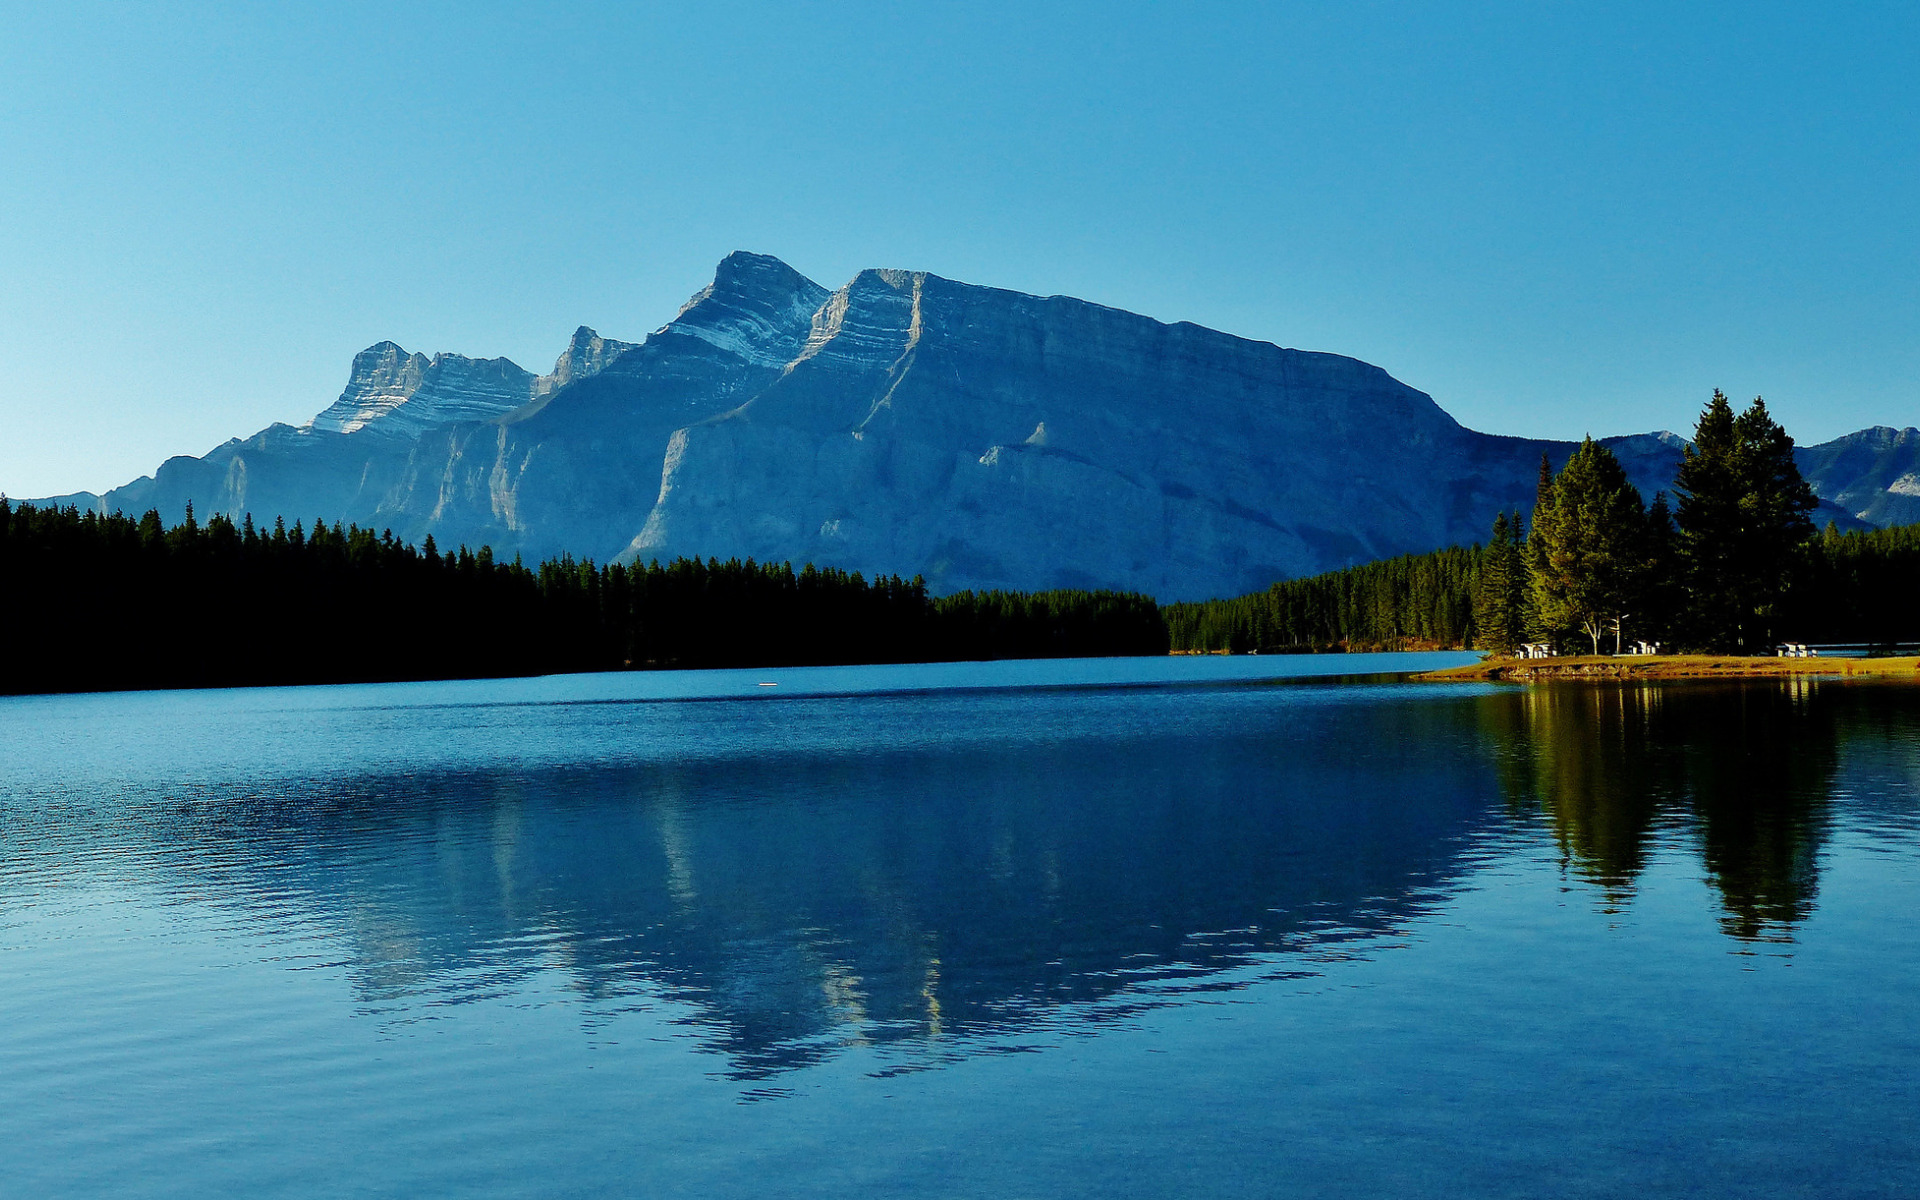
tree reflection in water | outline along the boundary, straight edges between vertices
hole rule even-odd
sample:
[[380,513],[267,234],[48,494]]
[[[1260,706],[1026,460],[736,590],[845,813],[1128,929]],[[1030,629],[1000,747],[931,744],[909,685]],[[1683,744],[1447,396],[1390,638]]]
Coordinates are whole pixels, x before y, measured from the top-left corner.
[[1650,841],[1668,830],[1683,835],[1698,848],[1707,878],[1719,893],[1724,931],[1741,940],[1791,940],[1793,927],[1811,914],[1817,889],[1819,853],[1830,826],[1829,802],[1839,758],[1839,709],[1854,699],[1844,686],[1799,680],[1782,682],[1651,684],[1574,683],[1542,685],[1486,697],[1482,719],[1498,746],[1509,804],[1540,810],[1548,817],[1568,868],[1598,886],[1611,907],[1628,900],[1647,864]]

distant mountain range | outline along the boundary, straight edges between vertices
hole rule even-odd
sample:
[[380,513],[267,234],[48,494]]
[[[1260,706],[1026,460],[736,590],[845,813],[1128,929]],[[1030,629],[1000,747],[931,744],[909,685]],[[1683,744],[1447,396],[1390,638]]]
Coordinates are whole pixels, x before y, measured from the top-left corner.
[[[411,353],[387,341],[358,354],[342,396],[301,428],[277,424],[107,492],[49,498],[52,502],[180,519],[190,500],[199,514],[339,520],[539,559],[564,552],[597,560],[735,556],[925,577],[932,589],[1118,587],[1175,600],[1244,593],[1285,577],[1483,538],[1496,510],[1531,504],[1541,455],[1562,464],[1575,443],[1502,437],[1465,429],[1424,394],[1351,357],[1295,350],[1063,297],[1037,297],[911,272],[869,269],[832,293],[772,257],[735,252],[673,320],[635,344],[580,329],[547,376],[505,360]],[[1871,428],[1798,452],[1823,504],[1817,519],[1855,528],[1920,521],[1920,429]],[[1667,432],[1605,438],[1647,497],[1670,485],[1683,440]]]

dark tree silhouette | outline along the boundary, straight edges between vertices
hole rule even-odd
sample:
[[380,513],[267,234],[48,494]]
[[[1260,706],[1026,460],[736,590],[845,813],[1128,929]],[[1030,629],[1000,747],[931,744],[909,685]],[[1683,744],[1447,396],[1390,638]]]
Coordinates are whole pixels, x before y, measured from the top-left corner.
[[1736,418],[1726,396],[1717,389],[1699,418],[1693,444],[1686,449],[1676,478],[1678,543],[1688,596],[1689,640],[1711,650],[1757,652],[1776,640],[1780,607],[1805,544],[1815,531],[1808,516],[1818,503],[1793,460],[1794,441],[1770,416],[1759,397]]
[[1525,640],[1530,624],[1530,589],[1524,549],[1523,524],[1519,514],[1502,513],[1496,515],[1489,542],[1482,553],[1474,594],[1475,645],[1502,654],[1513,654]]
[[0,500],[0,691],[19,692],[491,676],[652,667],[752,666],[1167,653],[1167,629],[1152,598],[1107,592],[975,593],[933,600],[922,581],[778,564],[715,560],[604,566],[564,557],[534,567],[497,561],[488,547],[441,553],[430,540],[417,549],[386,533],[318,521],[261,532],[251,519],[193,518],[167,530],[152,511],[138,519],[14,504]]

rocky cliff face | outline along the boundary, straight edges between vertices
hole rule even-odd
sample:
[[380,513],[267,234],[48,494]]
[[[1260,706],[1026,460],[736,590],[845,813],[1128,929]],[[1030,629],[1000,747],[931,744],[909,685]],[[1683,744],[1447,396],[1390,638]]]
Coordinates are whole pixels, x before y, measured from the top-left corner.
[[603,338],[589,327],[581,326],[575,332],[568,347],[559,358],[552,373],[534,380],[530,391],[536,397],[546,395],[566,385],[597,374],[622,353],[635,348],[635,344]]
[[[276,426],[86,502],[176,516],[190,498],[199,511],[344,519],[447,545],[490,543],[501,553],[639,559],[693,555],[826,563],[871,573],[924,574],[935,589],[1123,586],[1170,599],[1241,593],[1284,577],[1483,537],[1495,511],[1530,504],[1541,455],[1562,463],[1574,446],[1467,431],[1424,394],[1353,358],[1287,349],[1061,297],[1034,297],[902,271],[865,271],[831,294],[774,258],[735,253],[669,323],[636,344],[612,341],[582,327],[548,376],[536,376],[504,360],[422,355],[383,342],[358,355],[342,398],[303,428]],[[1920,519],[1920,433],[1872,430],[1801,452],[1811,478],[1842,525]],[[1669,486],[1682,442],[1671,433],[1608,439],[1645,494]]]
[[1122,579],[1161,596],[1256,585],[1321,564],[1447,541],[1454,515],[1425,503],[1425,484],[1405,471],[1408,461],[1448,445],[1460,429],[1426,397],[1353,359],[1288,351],[1190,326],[1172,326],[1075,300],[1028,297],[901,272],[865,272],[828,299],[813,318],[806,344],[781,375],[741,407],[678,430],[667,449],[657,503],[625,554],[635,559],[697,553],[838,562],[870,571],[912,568],[946,591],[1026,578],[1032,586],[1096,586]]
[[[430,360],[420,353],[409,354],[392,342],[382,342],[356,355],[348,385],[339,399],[309,423],[317,432],[360,433],[408,442],[431,428],[461,422],[486,421],[506,415],[530,401],[540,380],[506,359],[478,360],[451,354],[436,355]],[[571,371],[572,361],[563,355],[562,368]]]

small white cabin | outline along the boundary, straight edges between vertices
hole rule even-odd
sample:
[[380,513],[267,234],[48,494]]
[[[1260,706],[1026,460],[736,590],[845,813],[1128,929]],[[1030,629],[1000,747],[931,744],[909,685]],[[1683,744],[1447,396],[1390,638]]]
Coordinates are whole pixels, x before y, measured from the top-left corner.
[[1518,657],[1525,658],[1547,658],[1555,656],[1551,645],[1546,643],[1526,643],[1519,646]]

